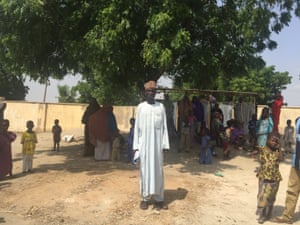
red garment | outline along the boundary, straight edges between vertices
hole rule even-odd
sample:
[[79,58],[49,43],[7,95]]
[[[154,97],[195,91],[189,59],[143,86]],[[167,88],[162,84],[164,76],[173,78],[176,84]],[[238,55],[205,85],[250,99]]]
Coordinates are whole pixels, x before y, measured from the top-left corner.
[[272,104],[272,114],[274,126],[273,127],[273,131],[274,131],[278,132],[278,128],[280,116],[281,108],[283,104],[283,97],[280,95]]
[[105,108],[100,108],[100,109],[91,115],[88,119],[89,139],[91,143],[95,146],[96,144],[96,140],[99,140],[103,142],[108,142],[110,139],[109,133],[108,110]]
[[0,134],[0,179],[4,178],[6,175],[12,173],[12,161],[11,142],[14,141],[16,138],[16,134],[12,133],[13,132],[8,132],[4,134]]

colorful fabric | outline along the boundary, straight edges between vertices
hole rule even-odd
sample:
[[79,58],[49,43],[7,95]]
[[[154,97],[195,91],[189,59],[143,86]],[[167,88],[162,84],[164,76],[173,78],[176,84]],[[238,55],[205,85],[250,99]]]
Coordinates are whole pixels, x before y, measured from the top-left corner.
[[212,162],[212,153],[210,148],[209,147],[209,143],[210,137],[207,135],[206,135],[201,138],[201,148],[199,158],[199,163],[207,164],[211,164]]
[[22,133],[21,142],[22,145],[23,143],[22,153],[25,154],[33,155],[35,151],[37,140],[37,136],[35,132],[28,132],[26,131]]
[[240,144],[240,141],[242,141],[241,138],[243,138],[244,134],[244,132],[243,128],[237,127],[233,128],[231,131],[230,142],[234,144]]
[[220,136],[222,140],[222,144],[223,152],[225,152],[226,153],[230,144],[231,131],[232,131],[231,127],[226,127],[223,132],[220,133]]
[[257,123],[256,133],[257,137],[257,144],[259,147],[263,147],[266,146],[266,143],[269,132],[270,134],[273,130],[273,122],[271,117],[267,117],[269,118],[258,120]]
[[279,182],[274,181],[272,182],[261,179],[259,181],[259,185],[257,197],[257,207],[259,208],[263,208],[269,206],[273,206],[274,203],[276,199],[277,194],[279,187]]
[[267,147],[265,147],[261,149],[259,156],[260,167],[258,172],[257,175],[258,178],[264,180],[269,180],[276,181],[278,182],[282,180],[282,178],[281,174],[279,170],[279,164],[280,162],[279,153],[280,155],[279,151],[272,151]]

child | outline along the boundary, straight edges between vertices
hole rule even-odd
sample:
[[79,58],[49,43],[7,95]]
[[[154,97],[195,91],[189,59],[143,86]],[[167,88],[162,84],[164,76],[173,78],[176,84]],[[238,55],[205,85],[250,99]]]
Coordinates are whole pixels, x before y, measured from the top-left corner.
[[11,144],[16,138],[16,134],[12,132],[8,131],[9,125],[9,120],[5,119],[2,122],[2,126],[0,132],[0,166],[1,164],[0,171],[0,180],[8,174],[11,176],[12,176],[12,167],[13,169],[12,159]]
[[230,149],[230,139],[231,135],[232,127],[233,120],[229,120],[225,123],[228,125],[224,128],[224,130],[221,134],[222,139],[223,155],[223,159],[229,159]]
[[259,185],[257,197],[257,214],[259,215],[258,222],[263,224],[267,220],[269,220],[271,216],[273,207],[279,187],[279,184],[282,179],[279,169],[279,162],[283,159],[281,150],[280,149],[280,136],[278,132],[273,132],[268,135],[266,146],[261,149],[259,155],[260,168],[259,168],[256,176],[259,180]]
[[112,161],[118,161],[120,160],[121,148],[122,147],[121,142],[121,134],[117,133],[115,136],[114,140],[113,138],[112,149]]
[[135,120],[134,118],[130,118],[130,129],[128,139],[128,163],[133,162],[133,158],[134,154],[133,149],[133,144],[134,132]]
[[58,153],[59,149],[59,146],[61,139],[62,128],[61,127],[59,124],[59,120],[57,119],[55,119],[54,122],[54,126],[52,128],[53,138],[54,146],[53,151],[57,151]]
[[211,164],[212,162],[212,153],[210,148],[209,145],[210,138],[209,133],[209,129],[207,128],[203,131],[203,135],[201,139],[201,148],[199,156],[199,163],[204,164]]
[[222,119],[221,121],[222,115],[218,112],[216,112],[212,115],[214,116],[212,120],[211,127],[211,131],[212,139],[215,140],[217,148],[222,146],[222,141],[220,135],[220,134],[224,127],[223,128]]
[[188,148],[190,148],[190,127],[189,122],[187,117],[183,122],[182,128],[181,129],[180,144],[178,152],[181,152],[184,148],[186,152],[189,152]]
[[292,150],[292,145],[294,141],[293,142],[294,138],[294,130],[295,130],[293,126],[291,126],[291,121],[289,118],[287,121],[287,125],[284,130],[283,140],[284,142],[284,150],[288,153],[292,153],[293,149]]
[[35,152],[36,142],[37,144],[37,138],[36,134],[33,130],[34,125],[33,121],[29,120],[26,124],[27,130],[24,132],[22,134],[21,140],[23,157],[23,173],[30,172],[32,172],[33,156]]

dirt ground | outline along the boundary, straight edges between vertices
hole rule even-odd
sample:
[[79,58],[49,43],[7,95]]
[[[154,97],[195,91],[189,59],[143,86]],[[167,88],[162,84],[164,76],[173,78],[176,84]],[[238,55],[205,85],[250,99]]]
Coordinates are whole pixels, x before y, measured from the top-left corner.
[[[165,154],[165,201],[170,209],[158,211],[151,207],[144,211],[139,209],[140,198],[139,191],[139,172],[138,167],[127,163],[124,154],[121,162],[102,161],[98,162],[91,157],[82,157],[83,142],[82,133],[75,134],[76,142],[62,142],[61,152],[51,152],[52,142],[51,133],[39,133],[37,149],[34,159],[34,173],[22,174],[22,167],[20,134],[13,145],[14,176],[0,181],[0,224],[15,225],[100,225],[107,224],[140,225],[144,224],[159,225],[219,225],[250,225],[257,224],[255,212],[256,206],[257,181],[254,170],[258,165],[256,160],[248,156],[246,151],[234,151],[230,160],[223,161],[220,152],[211,165],[200,165],[197,161],[199,146],[195,147],[190,153],[177,153],[175,146],[170,152]],[[290,167],[290,154],[281,165],[281,170],[283,177],[278,194],[273,214],[275,217],[283,211],[288,176]],[[299,204],[296,209],[295,224],[300,224]],[[266,225],[272,222],[265,222]]]

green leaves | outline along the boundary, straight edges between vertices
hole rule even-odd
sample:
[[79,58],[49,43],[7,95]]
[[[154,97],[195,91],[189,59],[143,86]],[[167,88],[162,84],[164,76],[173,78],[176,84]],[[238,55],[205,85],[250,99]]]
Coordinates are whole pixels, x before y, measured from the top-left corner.
[[257,104],[268,104],[273,97],[274,93],[279,90],[280,91],[286,89],[286,85],[291,84],[291,76],[289,76],[288,72],[276,72],[274,66],[269,67],[265,67],[258,70],[250,70],[247,76],[243,76],[237,77],[233,79],[229,82],[229,86],[230,90],[235,91],[254,92],[258,92]]
[[176,34],[174,38],[171,42],[171,47],[175,50],[179,50],[187,48],[191,43],[190,44],[191,38],[191,34],[187,31],[183,29],[180,29]]
[[[157,80],[162,74],[166,74],[173,78],[178,83],[189,83],[191,87],[219,89],[231,79],[243,76],[250,71],[261,67],[262,61],[257,55],[267,48],[272,49],[276,48],[277,44],[271,37],[272,32],[280,32],[282,28],[288,25],[293,11],[299,16],[299,1],[285,0],[276,0],[272,1],[262,0],[216,1],[142,0],[99,0],[95,1],[89,0],[0,0],[0,62],[13,74],[27,74],[33,79],[42,82],[50,77],[61,79],[68,73],[81,73],[91,84],[92,93],[100,98],[110,98],[112,92],[118,90],[125,97],[128,90],[134,90],[138,93],[142,89],[144,81],[151,79]],[[219,78],[223,82],[216,82]]]
[[150,36],[153,34],[158,34],[162,31],[164,31],[169,28],[170,24],[171,24],[172,18],[168,13],[163,12],[159,12],[159,13],[153,15],[147,20],[147,24],[149,27],[148,36]]

